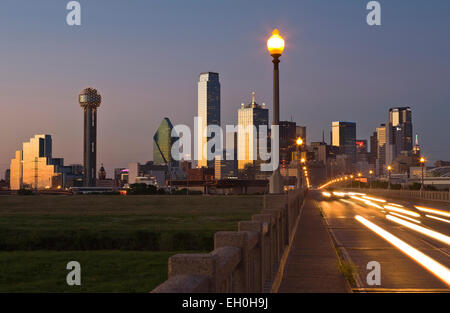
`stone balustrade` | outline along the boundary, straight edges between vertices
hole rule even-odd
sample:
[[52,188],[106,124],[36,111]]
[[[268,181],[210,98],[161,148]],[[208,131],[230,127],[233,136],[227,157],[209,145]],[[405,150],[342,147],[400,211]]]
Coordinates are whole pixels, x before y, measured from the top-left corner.
[[284,195],[265,195],[264,202],[264,207],[259,214],[253,215],[250,221],[242,221],[238,223],[238,231],[218,231],[214,237],[214,250],[206,254],[177,254],[168,259],[168,279],[152,291],[153,293],[258,293],[270,291],[272,283],[278,272],[280,260],[288,245],[302,206],[305,194],[305,190],[293,190]]

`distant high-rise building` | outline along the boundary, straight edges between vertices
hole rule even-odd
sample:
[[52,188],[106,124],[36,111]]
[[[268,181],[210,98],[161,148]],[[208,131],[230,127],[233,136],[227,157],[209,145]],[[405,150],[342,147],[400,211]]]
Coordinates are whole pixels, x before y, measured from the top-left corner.
[[197,154],[198,158],[197,167],[205,167],[214,165],[214,160],[207,161],[207,157],[205,153],[206,150],[207,140],[203,135],[207,126],[210,125],[221,125],[221,100],[220,89],[219,74],[212,72],[206,72],[200,74],[198,85],[198,117],[201,118],[201,124],[198,131],[197,146]]
[[403,151],[411,152],[413,149],[413,137],[412,116],[412,112],[410,107],[397,107],[389,109],[389,119],[387,127],[387,134],[386,157],[386,163],[389,164],[393,162],[398,155]]
[[378,137],[376,130],[370,137],[370,146],[369,159],[369,163],[371,164],[375,164],[377,157],[378,145],[378,141],[377,137]]
[[377,155],[378,173],[376,174],[381,174],[385,171],[383,170],[386,165],[386,155],[387,135],[387,131],[386,124],[382,124],[376,129],[377,137]]
[[396,108],[391,108],[389,111],[389,121],[392,127],[396,127],[401,129],[401,136],[397,139],[399,139],[395,144],[399,147],[399,151],[411,151],[413,148],[413,135],[412,116],[412,112],[410,107],[398,107]]
[[292,152],[296,151],[297,129],[296,123],[291,121],[279,121],[279,133],[280,141],[279,139],[280,155],[280,160],[281,164],[288,164],[291,160]]
[[85,187],[92,187],[96,185],[96,173],[97,139],[97,110],[101,103],[102,98],[95,88],[87,88],[82,90],[78,97],[79,103],[83,109],[84,113],[84,170],[83,183]]
[[356,142],[356,147],[357,161],[368,161],[368,151],[367,140],[365,139],[357,139]]
[[306,127],[307,126],[296,126],[296,135],[297,139],[298,137],[302,138],[304,144],[306,145],[307,136]]
[[356,123],[350,122],[334,121],[336,122],[332,122],[332,145],[339,147],[341,154],[347,154],[351,162],[356,163]]
[[4,178],[7,183],[11,182],[10,181],[10,169],[6,169],[5,171]]
[[[254,161],[259,160],[258,151],[260,145],[262,144],[267,146],[267,142],[261,143],[259,141],[259,126],[268,126],[268,109],[266,109],[264,104],[260,105],[255,102],[255,94],[253,91],[252,96],[251,104],[246,105],[242,102],[241,107],[238,111],[238,124],[240,127],[237,140],[238,146],[238,154],[239,158],[238,163],[238,169],[240,170],[244,169],[247,164],[254,164]],[[254,143],[256,143],[256,151],[254,151]]]
[[172,164],[174,161],[171,151],[173,143],[178,139],[172,136],[173,125],[169,119],[166,116],[162,121],[156,132],[153,137],[153,163],[156,165],[165,165]]
[[56,170],[57,165],[53,164],[52,153],[52,139],[50,135],[36,135],[27,142],[23,143],[23,147],[22,150],[17,150],[15,158],[11,160],[10,175],[10,190],[18,190],[23,188],[38,189],[48,189],[53,187],[54,183],[54,178],[59,175]]

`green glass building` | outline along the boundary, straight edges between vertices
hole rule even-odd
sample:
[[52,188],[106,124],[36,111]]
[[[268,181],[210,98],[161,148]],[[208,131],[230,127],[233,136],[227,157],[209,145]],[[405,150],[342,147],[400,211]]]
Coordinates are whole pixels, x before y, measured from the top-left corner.
[[171,150],[172,144],[179,138],[175,137],[171,137],[171,133],[173,128],[173,126],[169,119],[166,116],[162,121],[156,132],[153,137],[153,163],[156,165],[166,165],[170,164],[174,165],[174,160],[171,154]]

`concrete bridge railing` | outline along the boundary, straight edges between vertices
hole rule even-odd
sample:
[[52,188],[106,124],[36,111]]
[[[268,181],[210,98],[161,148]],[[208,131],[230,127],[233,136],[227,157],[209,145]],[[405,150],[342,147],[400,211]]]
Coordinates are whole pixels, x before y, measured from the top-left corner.
[[280,260],[288,245],[304,199],[305,191],[301,190],[289,191],[286,195],[266,195],[264,201],[264,207],[259,214],[253,215],[250,221],[242,221],[238,223],[238,231],[218,231],[214,237],[214,250],[206,254],[177,254],[168,259],[168,279],[151,292],[154,293],[257,293],[270,291],[272,283],[278,271]]
[[426,200],[437,201],[450,202],[450,191],[436,191],[406,190],[372,189],[365,189],[367,188],[359,189],[354,189],[350,188],[349,190],[357,190],[361,192],[369,193],[374,195],[387,196],[405,199]]

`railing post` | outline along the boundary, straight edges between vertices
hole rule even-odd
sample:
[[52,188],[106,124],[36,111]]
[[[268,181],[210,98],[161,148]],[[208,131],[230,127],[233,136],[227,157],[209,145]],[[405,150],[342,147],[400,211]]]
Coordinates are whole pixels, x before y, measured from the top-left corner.
[[168,275],[169,279],[175,276],[180,275],[198,275],[207,276],[209,279],[209,283],[208,292],[216,292],[216,278],[217,258],[209,254],[178,254],[169,258],[169,262]]
[[276,209],[264,209],[260,212],[263,214],[268,214],[272,215],[275,221],[274,222],[274,227],[272,237],[273,242],[272,244],[272,248],[274,252],[274,256],[275,258],[274,263],[278,263],[279,259],[280,261],[281,253],[282,242],[281,239],[281,227],[282,229],[281,220],[281,211]]
[[262,246],[262,261],[263,274],[262,278],[263,286],[267,280],[268,281],[272,279],[274,275],[273,268],[275,260],[275,250],[272,245],[273,243],[273,233],[274,219],[272,215],[268,214],[258,214],[252,216],[252,220],[257,221],[263,223]]
[[241,248],[241,252],[242,258],[240,263],[233,278],[233,291],[236,293],[244,293],[249,292],[249,236],[248,232],[242,232],[223,231],[219,232],[216,232],[214,238],[214,247],[215,249],[228,246]]
[[264,258],[265,254],[263,242],[263,223],[258,221],[242,221],[238,223],[238,231],[248,231],[255,232],[258,237],[258,241],[256,245],[253,249],[257,249],[257,256],[254,260],[254,266],[255,270],[253,274],[255,276],[253,277],[254,281],[250,285],[256,287],[256,290],[250,290],[250,292],[263,292],[264,284],[264,278],[263,280],[264,272]]

